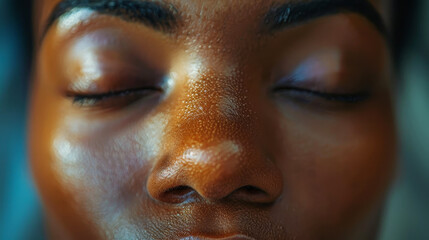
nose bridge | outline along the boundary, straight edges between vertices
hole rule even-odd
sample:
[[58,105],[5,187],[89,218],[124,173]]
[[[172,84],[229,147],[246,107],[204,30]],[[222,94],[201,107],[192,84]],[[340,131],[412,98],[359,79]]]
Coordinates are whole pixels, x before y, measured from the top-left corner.
[[248,129],[255,125],[256,118],[247,94],[246,87],[240,76],[237,72],[225,74],[226,73],[216,73],[208,71],[191,77],[185,84],[184,90],[180,95],[171,115],[172,116],[170,128],[171,137],[181,140],[180,143],[186,145],[198,145],[198,147],[207,147],[228,140],[233,140],[243,143],[243,141],[249,142],[252,138],[251,133]]

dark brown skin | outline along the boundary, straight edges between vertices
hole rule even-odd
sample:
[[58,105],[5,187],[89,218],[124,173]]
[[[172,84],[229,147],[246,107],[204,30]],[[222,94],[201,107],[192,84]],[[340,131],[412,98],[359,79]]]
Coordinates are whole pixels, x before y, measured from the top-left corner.
[[[234,1],[164,0],[174,5],[181,16],[178,30],[169,34],[157,31],[140,23],[128,22],[113,16],[94,14],[87,22],[68,29],[64,20],[53,25],[38,46],[31,105],[30,132],[30,151],[32,168],[45,208],[51,239],[178,239],[187,237],[216,238],[239,236],[258,239],[370,239],[375,237],[379,215],[395,164],[395,139],[389,54],[386,41],[370,22],[356,14],[338,14],[322,17],[270,34],[265,33],[261,26],[265,15],[277,0]],[[341,94],[345,93],[368,92],[369,96],[362,101],[346,102],[329,99],[300,90],[273,90],[280,80],[304,65],[303,89]],[[77,95],[89,95],[145,87],[156,84],[160,89],[128,93],[99,100],[73,101]],[[41,37],[43,26],[58,0],[37,1],[37,35]],[[380,12],[383,6],[374,2]]]

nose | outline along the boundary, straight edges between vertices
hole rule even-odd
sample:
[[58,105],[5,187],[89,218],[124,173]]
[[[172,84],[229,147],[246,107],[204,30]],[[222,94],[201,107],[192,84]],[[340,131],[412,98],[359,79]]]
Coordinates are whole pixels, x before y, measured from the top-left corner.
[[245,147],[238,144],[232,141],[225,141],[204,149],[198,148],[188,148],[179,156],[172,159],[164,159],[165,162],[156,166],[150,175],[147,188],[152,197],[163,202],[172,203],[179,203],[200,198],[211,201],[221,200],[227,198],[255,203],[269,203],[274,201],[279,195],[281,191],[281,177],[278,171],[269,159],[265,159],[261,156],[254,152],[245,153]]
[[282,190],[282,176],[274,161],[264,149],[263,144],[265,136],[262,124],[247,94],[241,86],[230,87],[222,87],[222,81],[215,81],[211,78],[211,82],[203,82],[196,86],[188,86],[187,91],[175,101],[168,126],[167,135],[163,141],[164,151],[163,157],[156,162],[149,175],[147,186],[148,192],[152,198],[162,202],[173,204],[196,200],[215,201],[231,199],[253,203],[271,203],[278,198]]

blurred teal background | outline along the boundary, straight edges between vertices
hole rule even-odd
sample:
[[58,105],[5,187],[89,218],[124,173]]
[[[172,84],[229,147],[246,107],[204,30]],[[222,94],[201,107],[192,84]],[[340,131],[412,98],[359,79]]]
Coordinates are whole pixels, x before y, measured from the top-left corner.
[[[401,149],[399,153],[400,162],[397,182],[394,187],[389,200],[383,228],[382,240],[400,240],[404,239],[429,240],[429,0],[416,1],[411,12],[397,19],[398,25],[403,29],[399,31],[397,38],[402,38],[400,53],[398,61],[398,76],[399,80],[397,88],[398,95],[397,104],[397,116],[399,124],[399,128]],[[413,1],[404,1],[398,10],[400,15],[403,11],[402,5],[413,4]]]
[[[394,19],[396,26],[394,37],[394,43],[397,55],[398,97],[397,102],[400,139],[401,148],[399,154],[400,161],[397,180],[394,184],[388,201],[380,240],[429,240],[429,4],[429,0],[413,1],[398,1],[400,6]],[[31,0],[0,0],[0,240],[45,239],[42,211],[31,177],[27,162],[26,141],[26,118],[31,56],[32,51],[31,20]]]
[[31,57],[31,6],[30,1],[12,0],[0,0],[0,240],[19,239],[43,239],[43,224],[41,210],[28,168],[25,145],[26,119],[26,109],[28,82]]

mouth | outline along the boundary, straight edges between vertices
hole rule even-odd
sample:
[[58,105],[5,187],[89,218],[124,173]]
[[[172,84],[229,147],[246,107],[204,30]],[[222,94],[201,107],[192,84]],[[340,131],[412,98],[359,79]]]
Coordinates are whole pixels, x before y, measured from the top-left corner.
[[182,240],[257,240],[253,238],[245,235],[239,234],[235,234],[237,235],[232,235],[225,237],[218,237],[200,236],[190,236],[183,238],[179,239]]

